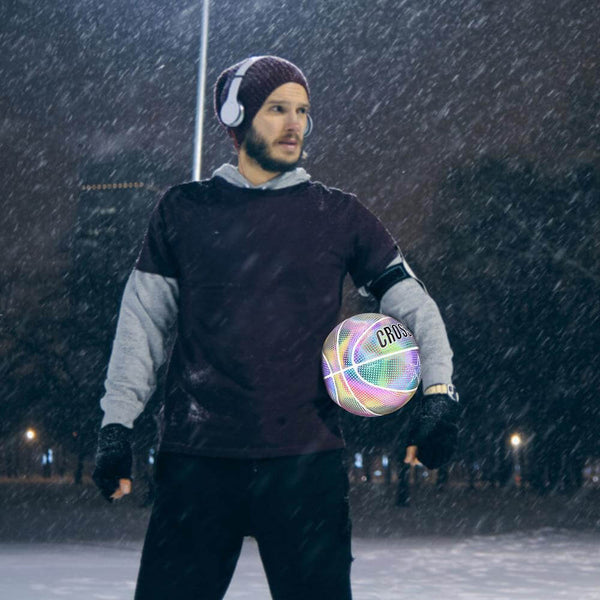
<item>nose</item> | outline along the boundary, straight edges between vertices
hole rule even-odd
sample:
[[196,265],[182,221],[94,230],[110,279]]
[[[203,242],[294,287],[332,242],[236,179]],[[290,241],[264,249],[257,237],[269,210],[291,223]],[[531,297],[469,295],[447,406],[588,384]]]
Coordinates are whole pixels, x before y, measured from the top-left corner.
[[304,116],[301,114],[296,114],[292,111],[288,111],[288,117],[286,120],[286,131],[294,131],[299,133],[303,130],[304,124]]

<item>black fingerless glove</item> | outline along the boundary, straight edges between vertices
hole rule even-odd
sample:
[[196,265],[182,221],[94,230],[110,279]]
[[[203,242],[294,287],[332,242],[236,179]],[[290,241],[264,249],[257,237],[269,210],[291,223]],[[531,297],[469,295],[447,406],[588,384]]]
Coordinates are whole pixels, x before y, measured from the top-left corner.
[[450,461],[457,445],[458,431],[458,421],[460,412],[459,403],[446,394],[431,394],[420,397],[413,417],[408,440],[408,445],[418,445],[417,456],[418,460],[429,469],[436,469]]
[[119,479],[131,479],[132,459],[131,440],[132,430],[120,424],[108,424],[101,428],[98,437],[98,443],[94,470],[92,478],[103,495],[110,503],[114,500],[110,497],[119,487]]

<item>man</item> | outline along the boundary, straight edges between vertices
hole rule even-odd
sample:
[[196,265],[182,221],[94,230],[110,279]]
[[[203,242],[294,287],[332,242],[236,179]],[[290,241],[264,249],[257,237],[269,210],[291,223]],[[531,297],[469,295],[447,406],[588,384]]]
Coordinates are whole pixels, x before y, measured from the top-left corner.
[[343,280],[348,272],[357,286],[381,299],[381,311],[406,321],[420,344],[424,387],[430,388],[411,432],[421,460],[433,468],[450,458],[456,439],[457,404],[451,384],[452,354],[437,307],[415,277],[385,227],[353,196],[311,181],[305,170],[299,167],[305,136],[311,130],[309,87],[303,74],[292,62],[270,56],[250,58],[222,72],[215,85],[215,109],[237,148],[238,166],[222,165],[209,180],[183,184],[170,189],[154,209],[138,261],[126,285],[101,405],[105,413],[100,432],[94,479],[107,499],[118,499],[131,490],[131,429],[156,385],[156,370],[166,360],[165,336],[177,321],[177,338],[170,358],[161,422],[156,471],[157,493],[144,545],[135,599],[221,599],[226,592],[246,534],[256,538],[273,599],[350,599],[350,523],[348,513],[348,481],[342,458],[344,444],[339,426],[339,409],[327,396],[320,370],[321,345],[338,320]]

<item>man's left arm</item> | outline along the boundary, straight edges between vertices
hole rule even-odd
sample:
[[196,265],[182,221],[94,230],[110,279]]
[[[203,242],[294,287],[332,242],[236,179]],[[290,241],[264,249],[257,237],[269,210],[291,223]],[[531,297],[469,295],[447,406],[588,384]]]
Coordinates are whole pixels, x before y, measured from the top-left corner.
[[[400,253],[388,266],[381,275],[367,284],[366,288],[380,303],[380,312],[395,318],[408,326],[414,335],[420,350],[422,380],[424,395],[419,399],[410,428],[408,445],[417,447],[416,453],[419,460],[429,468],[438,468],[450,460],[457,444],[459,408],[457,394],[452,383],[453,366],[452,361],[453,353],[449,343],[444,323],[437,305],[427,292],[424,285],[417,278]],[[408,462],[415,462],[415,449],[409,449],[407,456]]]

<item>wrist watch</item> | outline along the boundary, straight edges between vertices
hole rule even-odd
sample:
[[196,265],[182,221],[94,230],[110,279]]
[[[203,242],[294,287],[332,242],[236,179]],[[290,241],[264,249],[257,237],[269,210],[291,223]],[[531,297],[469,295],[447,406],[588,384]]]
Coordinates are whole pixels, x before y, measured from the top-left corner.
[[448,395],[451,399],[457,402],[459,401],[459,395],[454,385],[450,384],[435,384],[427,387],[424,391],[424,395],[437,394],[444,394]]

